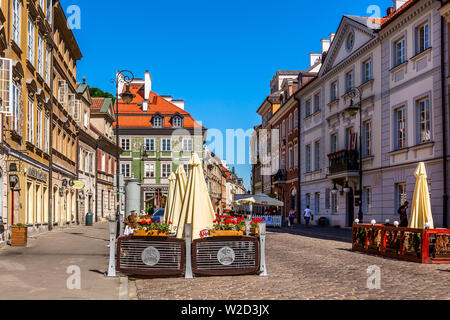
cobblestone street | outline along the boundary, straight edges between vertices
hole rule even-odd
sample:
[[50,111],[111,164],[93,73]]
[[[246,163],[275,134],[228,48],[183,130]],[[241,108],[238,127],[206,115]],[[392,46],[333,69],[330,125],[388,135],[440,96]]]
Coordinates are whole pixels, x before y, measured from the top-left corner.
[[[413,299],[450,299],[450,265],[426,265],[392,260],[351,252],[350,230],[313,228],[307,230],[303,228],[293,230],[270,230],[267,242],[267,261],[269,277],[249,276],[227,277],[205,277],[188,280],[181,278],[149,279],[135,280],[137,299],[182,300],[311,300],[334,299],[338,300],[367,299],[375,300],[380,299],[394,300]],[[367,290],[367,267],[375,265],[381,268],[381,290]]]

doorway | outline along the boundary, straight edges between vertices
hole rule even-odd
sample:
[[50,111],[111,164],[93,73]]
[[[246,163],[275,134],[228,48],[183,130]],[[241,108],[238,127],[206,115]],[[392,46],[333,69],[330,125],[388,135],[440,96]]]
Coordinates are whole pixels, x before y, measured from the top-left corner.
[[351,227],[353,225],[354,217],[354,210],[355,206],[354,197],[354,192],[352,187],[347,195],[346,200],[346,207],[347,223],[347,227]]

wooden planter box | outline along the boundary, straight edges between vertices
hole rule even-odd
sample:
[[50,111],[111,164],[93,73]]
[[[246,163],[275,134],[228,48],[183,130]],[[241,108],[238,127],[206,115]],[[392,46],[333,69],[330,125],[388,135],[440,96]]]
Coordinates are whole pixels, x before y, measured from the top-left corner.
[[14,226],[10,229],[12,229],[11,246],[16,247],[26,247],[27,245],[27,232],[28,228],[26,227],[14,227]]
[[210,232],[210,236],[213,237],[240,237],[244,235],[243,231],[225,230],[211,230]]
[[259,229],[257,228],[250,228],[250,234],[253,235],[259,235]]
[[[369,254],[373,254],[400,260],[429,264],[445,263],[450,264],[450,229],[438,229],[430,230],[402,228],[380,225],[373,226],[368,224],[355,224],[353,227],[353,251],[357,251]],[[361,232],[366,234],[363,244],[358,236]]]
[[169,233],[168,232],[164,232],[157,230],[147,231],[139,230],[135,230],[133,234],[134,237],[168,237],[169,235]]

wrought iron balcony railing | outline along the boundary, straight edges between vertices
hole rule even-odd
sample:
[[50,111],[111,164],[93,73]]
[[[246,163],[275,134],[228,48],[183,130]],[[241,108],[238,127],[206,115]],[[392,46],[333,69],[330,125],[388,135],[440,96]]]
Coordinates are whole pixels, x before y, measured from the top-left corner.
[[359,171],[359,161],[358,159],[359,155],[358,151],[354,150],[342,150],[328,155],[329,161],[329,174],[332,175],[344,172],[351,171]]

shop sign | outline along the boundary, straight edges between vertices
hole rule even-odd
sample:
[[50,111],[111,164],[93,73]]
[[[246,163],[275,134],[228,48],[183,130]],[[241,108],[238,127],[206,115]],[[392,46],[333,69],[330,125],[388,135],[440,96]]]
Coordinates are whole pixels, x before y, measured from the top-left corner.
[[47,177],[48,175],[44,171],[37,169],[33,167],[29,167],[27,171],[27,173],[28,177],[32,178],[45,182],[47,181]]
[[229,266],[232,265],[235,260],[235,253],[233,249],[229,247],[222,247],[224,248],[220,249],[217,255],[217,259],[219,262],[220,263],[225,266]]
[[142,262],[146,265],[152,267],[158,264],[158,263],[160,259],[160,254],[158,250],[156,248],[152,247],[148,247],[142,252],[141,257]]
[[81,190],[84,189],[85,185],[86,184],[82,181],[73,181],[73,186],[72,184],[73,189],[77,190]]

